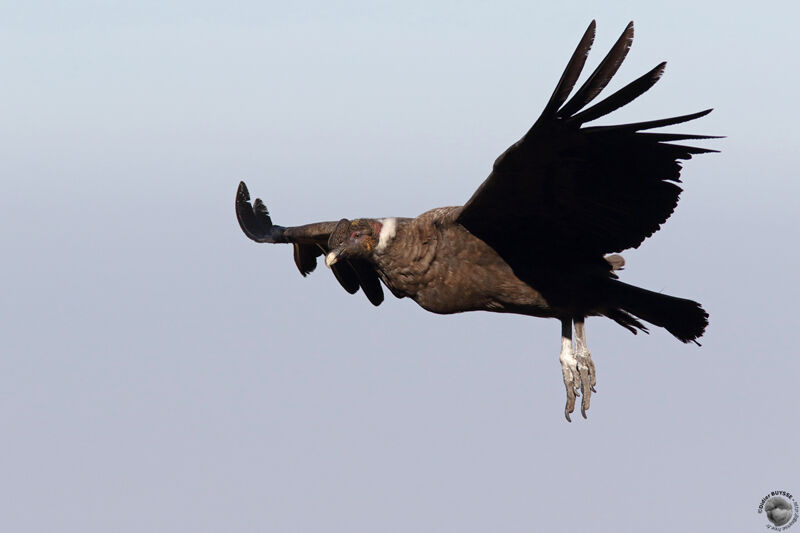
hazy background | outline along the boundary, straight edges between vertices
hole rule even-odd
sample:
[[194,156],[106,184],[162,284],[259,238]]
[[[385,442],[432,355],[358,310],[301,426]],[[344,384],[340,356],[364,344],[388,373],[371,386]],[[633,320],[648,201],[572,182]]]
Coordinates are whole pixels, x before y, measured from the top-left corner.
[[[770,490],[800,491],[798,376],[798,198],[797,7],[764,1],[745,11],[725,2],[672,2],[644,8],[641,2],[424,2],[184,3],[74,2],[3,3],[0,12],[0,240],[3,282],[0,310],[0,528],[12,532],[219,532],[758,531],[767,523],[756,507]],[[703,145],[723,150],[685,163],[685,194],[672,220],[639,250],[629,251],[623,280],[702,302],[712,317],[702,348],[683,345],[661,330],[635,337],[607,319],[590,319],[587,332],[600,377],[589,420],[564,421],[557,321],[481,313],[441,317],[389,296],[379,309],[343,291],[323,267],[306,280],[297,273],[288,247],[257,245],[241,235],[232,209],[236,185],[243,178],[283,225],[361,216],[414,216],[432,207],[463,203],[489,172],[493,160],[535,121],[590,19],[598,20],[598,36],[586,69],[594,68],[631,18],[636,22],[636,40],[612,90],[668,59],[667,75],[647,95],[613,116],[614,122],[653,119],[715,107],[714,114],[677,130],[729,136]]]

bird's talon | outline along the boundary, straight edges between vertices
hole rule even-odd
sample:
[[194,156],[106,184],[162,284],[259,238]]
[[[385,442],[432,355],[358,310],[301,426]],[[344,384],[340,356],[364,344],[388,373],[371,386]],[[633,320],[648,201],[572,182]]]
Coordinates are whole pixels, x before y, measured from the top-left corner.
[[581,404],[581,413],[586,419],[586,411],[590,408],[591,394],[594,390],[594,365],[591,360],[589,351],[585,349],[579,349],[575,356],[577,363],[577,371],[578,377],[577,381],[580,383],[580,387],[582,399]]

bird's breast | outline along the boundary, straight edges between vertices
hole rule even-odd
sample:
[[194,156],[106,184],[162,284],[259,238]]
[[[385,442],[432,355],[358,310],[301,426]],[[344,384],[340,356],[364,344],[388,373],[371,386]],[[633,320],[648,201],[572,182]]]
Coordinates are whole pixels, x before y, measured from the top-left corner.
[[396,296],[411,298],[428,311],[440,314],[447,314],[478,310],[505,312],[524,312],[528,314],[546,314],[547,304],[539,293],[518,278],[507,263],[487,244],[459,226],[438,228],[435,232],[423,232],[420,238],[403,240],[397,239],[379,263],[378,270],[383,281]]

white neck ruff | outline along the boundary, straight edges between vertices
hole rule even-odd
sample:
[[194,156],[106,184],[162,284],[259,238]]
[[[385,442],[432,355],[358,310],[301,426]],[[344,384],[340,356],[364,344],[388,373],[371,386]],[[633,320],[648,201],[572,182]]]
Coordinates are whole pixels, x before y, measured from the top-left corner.
[[379,236],[379,241],[375,251],[380,252],[386,251],[385,250],[395,236],[397,228],[397,223],[396,218],[381,219],[382,227]]

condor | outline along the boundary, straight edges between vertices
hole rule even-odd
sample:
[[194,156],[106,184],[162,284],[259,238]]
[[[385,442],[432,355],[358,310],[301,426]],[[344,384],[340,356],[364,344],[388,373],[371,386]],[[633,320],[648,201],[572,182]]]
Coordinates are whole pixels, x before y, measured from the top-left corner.
[[584,320],[588,316],[606,316],[634,333],[647,330],[643,322],[662,327],[683,342],[698,342],[708,323],[708,315],[697,302],[650,291],[620,282],[616,273],[625,263],[620,255],[605,255],[636,247],[660,228],[676,207],[680,192],[681,161],[712,150],[676,143],[715,137],[648,131],[700,118],[712,110],[669,118],[621,125],[583,127],[632,101],[652,87],[664,72],[665,62],[594,105],[588,107],[614,76],[632,44],[634,23],[630,23],[603,60],[569,100],[595,36],[595,21],[588,26],[543,112],[527,133],[495,160],[491,174],[463,206],[435,208],[415,218],[349,219],[290,227],[274,226],[265,205],[258,198],[251,204],[247,185],[240,183],[236,198],[237,219],[246,236],[260,243],[293,243],[295,264],[304,276],[314,270],[320,255],[344,289],[353,294],[360,289],[376,307],[384,300],[381,282],[398,298],[410,297],[427,311],[445,314],[480,310],[552,318],[561,320],[561,364],[566,393],[565,415],[568,421],[579,396],[584,418],[596,383],[595,367],[586,343]]

